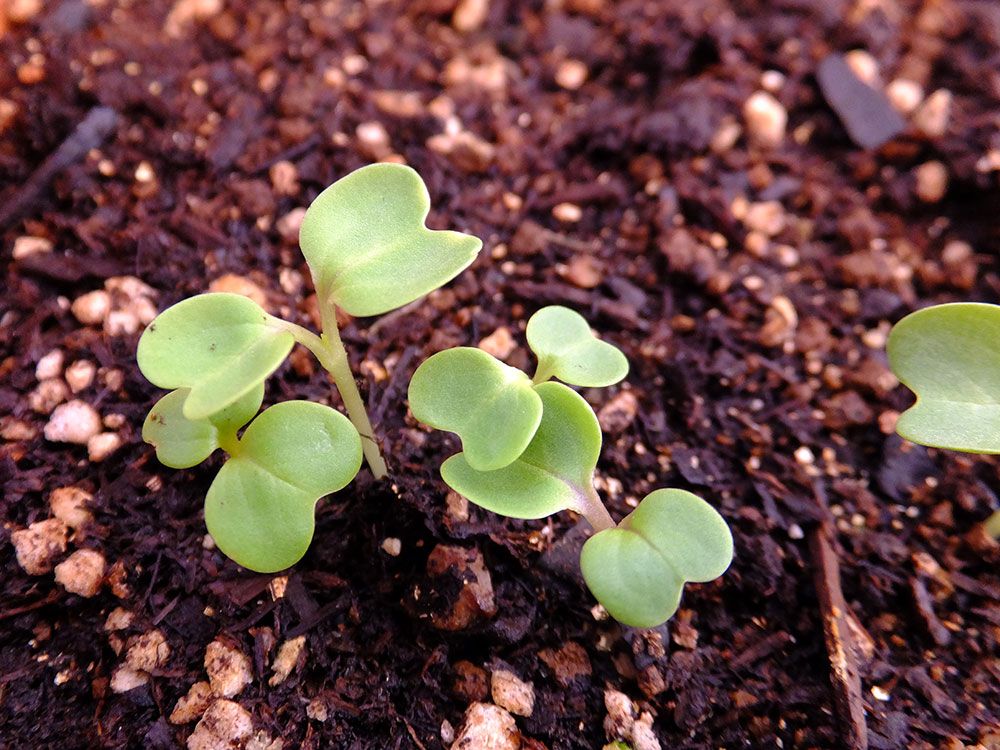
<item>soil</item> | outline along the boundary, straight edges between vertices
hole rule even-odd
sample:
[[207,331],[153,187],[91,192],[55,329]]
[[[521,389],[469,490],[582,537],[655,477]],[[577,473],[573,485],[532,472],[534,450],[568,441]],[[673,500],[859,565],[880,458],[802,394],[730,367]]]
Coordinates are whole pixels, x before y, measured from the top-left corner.
[[[893,436],[894,418],[911,400],[888,372],[883,347],[890,323],[920,305],[962,299],[997,300],[1000,14],[994,3],[944,0],[726,2],[426,0],[357,3],[65,0],[0,5],[1,416],[0,747],[182,747],[195,723],[169,724],[174,705],[204,674],[205,647],[220,635],[252,658],[255,679],[234,699],[252,715],[255,730],[295,748],[442,748],[472,701],[487,700],[484,672],[503,664],[535,687],[534,712],[517,720],[525,748],[597,748],[605,742],[605,690],[621,690],[651,714],[662,748],[1000,747],[1000,552],[978,525],[1000,506],[997,461],[924,449]],[[134,275],[154,289],[159,310],[231,273],[256,283],[274,312],[311,325],[308,275],[295,242],[294,211],[346,171],[381,158],[403,159],[424,175],[434,202],[430,223],[481,235],[486,248],[470,270],[427,300],[375,320],[346,320],[343,330],[391,468],[391,481],[376,484],[367,473],[319,505],[315,540],[306,558],[278,582],[240,569],[207,543],[201,501],[221,458],[184,472],[162,468],[139,436],[143,416],[158,396],[133,363],[138,334],[79,323],[69,304],[117,277]],[[435,468],[457,448],[452,436],[426,431],[408,415],[403,397],[411,372],[430,352],[476,343],[504,327],[514,336],[509,363],[528,365],[523,324],[544,303],[571,305],[630,357],[631,375],[621,387],[586,392],[606,428],[598,485],[616,518],[657,486],[687,487],[718,506],[735,531],[736,561],[720,581],[687,587],[680,613],[660,630],[638,634],[601,617],[573,568],[582,531],[568,514],[535,523],[503,519],[449,498]],[[103,553],[112,575],[97,595],[85,598],[18,566],[10,533],[50,516],[49,493],[69,485],[92,492],[94,521],[75,532],[64,555],[82,547]],[[82,446],[46,440],[47,408],[32,409],[38,359],[55,349],[99,367],[96,379],[74,396],[94,406],[123,444],[99,462]],[[479,551],[491,578],[495,607],[444,630],[465,582],[460,564],[431,577],[426,559],[439,544]],[[877,92],[896,79],[915,81],[933,100],[906,118],[892,113],[883,93],[865,102],[868,119],[851,111],[852,72],[874,60]],[[132,639],[157,627],[171,648],[145,684],[119,694],[110,685]],[[270,380],[267,399],[335,399],[323,374],[297,355]],[[789,119],[774,145],[743,120],[744,101],[766,87]],[[305,635],[304,657],[284,682],[269,685],[276,643]],[[107,633],[104,622],[117,606],[135,614],[128,629]],[[51,250],[11,255],[19,237],[47,238]],[[854,49],[848,65],[819,63]],[[384,540],[399,539],[398,557],[384,551]]]

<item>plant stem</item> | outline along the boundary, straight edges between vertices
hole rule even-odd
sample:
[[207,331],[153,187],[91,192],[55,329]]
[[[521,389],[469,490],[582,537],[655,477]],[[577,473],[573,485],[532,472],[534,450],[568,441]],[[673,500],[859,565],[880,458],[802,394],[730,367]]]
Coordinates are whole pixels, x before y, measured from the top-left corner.
[[584,495],[580,498],[582,506],[580,510],[584,516],[592,526],[596,532],[616,527],[615,522],[601,500],[599,495],[592,485],[588,485],[584,490]]
[[281,324],[294,335],[296,341],[310,350],[328,373],[340,392],[348,417],[360,434],[364,456],[375,478],[382,479],[387,475],[387,468],[374,437],[374,431],[350,367],[347,353],[341,340],[333,306],[322,301],[321,296],[319,306],[324,335],[319,336],[296,324],[281,320]]
[[540,358],[534,375],[532,378],[532,384],[536,385],[550,380],[553,375],[553,370],[546,361]]

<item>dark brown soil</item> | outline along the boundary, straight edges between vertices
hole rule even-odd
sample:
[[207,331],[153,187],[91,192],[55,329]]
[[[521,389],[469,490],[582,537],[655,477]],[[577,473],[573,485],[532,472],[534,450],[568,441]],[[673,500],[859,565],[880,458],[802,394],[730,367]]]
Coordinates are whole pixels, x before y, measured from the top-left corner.
[[[528,748],[598,748],[604,741],[604,689],[620,689],[653,713],[662,748],[833,747],[862,742],[843,708],[860,699],[831,675],[817,584],[840,576],[858,659],[868,741],[873,748],[1000,747],[1000,553],[976,526],[999,506],[997,461],[924,450],[892,435],[893,416],[910,402],[888,373],[882,348],[888,325],[913,308],[950,299],[997,300],[1000,12],[989,2],[788,0],[769,2],[609,0],[491,1],[480,29],[453,28],[454,0],[313,3],[234,0],[209,17],[185,24],[169,3],[61,0],[26,20],[0,18],[0,220],[4,293],[0,303],[0,473],[4,538],[0,551],[0,746],[14,748],[181,747],[193,726],[166,722],[178,698],[202,678],[205,645],[224,633],[254,658],[255,680],[237,699],[260,729],[292,748],[440,748],[442,721],[458,727],[475,692],[458,675],[503,661],[535,686],[535,711],[518,722]],[[434,201],[432,222],[483,236],[486,249],[470,271],[428,300],[382,319],[350,321],[344,330],[392,468],[392,482],[377,486],[368,474],[320,505],[313,548],[290,573],[284,597],[203,544],[202,498],[219,460],[186,472],[164,469],[138,437],[143,416],[158,395],[134,367],[135,335],[111,336],[75,320],[68,303],[114,276],[135,275],[159,291],[160,310],[229,272],[249,277],[266,290],[274,310],[308,324],[308,286],[299,290],[286,269],[306,272],[292,236],[283,239],[279,220],[349,169],[395,153],[423,174]],[[436,466],[457,447],[448,435],[426,432],[408,416],[403,398],[411,372],[426,355],[509,328],[518,346],[507,361],[527,364],[522,327],[532,311],[553,301],[577,308],[629,355],[633,372],[619,389],[587,393],[608,431],[600,467],[603,495],[616,517],[656,486],[691,488],[720,508],[736,533],[736,561],[720,581],[687,589],[680,614],[663,628],[664,656],[643,637],[592,616],[593,601],[574,574],[573,518],[514,522],[471,508],[467,521],[448,509]],[[908,122],[881,149],[863,150],[856,120],[832,110],[814,75],[827,54],[861,48],[875,56],[883,83],[901,77],[954,96],[944,133]],[[99,549],[127,583],[88,599],[68,593],[48,575],[27,576],[15,560],[9,532],[49,516],[48,493],[69,484],[93,491],[95,521],[68,546]],[[29,408],[37,361],[54,347],[103,369],[79,396],[106,416],[123,414],[123,447],[96,464],[84,448],[44,440],[46,416]],[[442,542],[480,550],[493,581],[497,614],[461,632],[435,628],[462,584],[456,577],[428,578],[426,556]],[[159,626],[172,649],[147,685],[119,695],[108,682],[120,662],[103,622],[116,605],[137,615],[123,639]],[[746,132],[724,139],[767,70],[789,119],[785,139],[772,150],[754,147]],[[270,381],[268,400],[330,397],[325,377],[297,359]],[[278,687],[268,686],[270,636],[307,636],[305,664]],[[781,225],[749,233],[745,202],[776,201]],[[918,166],[941,163],[949,180],[943,196],[918,197]],[[574,643],[586,654],[580,675],[560,683],[552,653]],[[294,163],[300,187],[282,194],[269,172],[281,160]],[[48,237],[54,251],[12,260],[20,236]],[[478,138],[471,144],[441,138],[449,113]],[[585,64],[588,78],[577,91],[567,85],[571,58]],[[306,717],[317,697],[329,710],[326,722]],[[390,536],[402,542],[398,558],[381,550]],[[816,540],[833,529],[832,555]]]

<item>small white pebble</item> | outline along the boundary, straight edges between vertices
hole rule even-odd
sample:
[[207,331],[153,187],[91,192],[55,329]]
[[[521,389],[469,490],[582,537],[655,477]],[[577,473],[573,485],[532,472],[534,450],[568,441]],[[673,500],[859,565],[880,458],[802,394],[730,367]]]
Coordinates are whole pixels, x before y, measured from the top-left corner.
[[932,160],[918,166],[914,171],[916,183],[915,192],[920,200],[927,203],[935,203],[940,201],[947,192],[948,184],[948,170],[942,162],[936,160]]
[[232,750],[243,747],[253,731],[253,723],[251,714],[239,704],[229,700],[216,700],[207,709],[187,741],[188,750]]
[[105,290],[95,290],[81,296],[74,300],[71,306],[71,311],[80,323],[87,325],[102,325],[111,310],[111,295]]
[[765,148],[773,148],[779,146],[784,140],[788,117],[787,112],[782,104],[768,92],[758,91],[749,97],[743,106],[743,113],[749,136],[754,143]]
[[149,675],[144,672],[135,670],[125,665],[120,665],[113,673],[110,682],[111,690],[115,693],[124,693],[147,684],[149,680]]
[[90,522],[93,517],[87,507],[93,498],[92,494],[78,487],[70,486],[53,489],[49,496],[49,503],[53,516],[72,528],[79,528]]
[[188,723],[197,719],[203,715],[214,699],[209,683],[205,681],[200,681],[193,684],[186,695],[182,696],[177,702],[168,720],[171,724],[180,725]]
[[66,551],[68,532],[67,527],[61,520],[55,518],[31,523],[27,529],[16,530],[11,533],[11,541],[15,549],[15,554],[19,565],[30,575],[41,575],[52,570],[54,559]]
[[870,53],[862,49],[855,49],[847,52],[844,57],[845,62],[859,79],[872,88],[880,88],[881,82],[878,63]]
[[283,642],[272,664],[273,674],[268,683],[272,687],[280,684],[285,681],[295,667],[303,653],[306,640],[305,636],[299,636]]
[[12,254],[15,260],[23,259],[33,255],[51,252],[53,249],[53,243],[49,240],[41,237],[23,236],[15,239]]
[[385,553],[393,557],[398,556],[401,552],[401,540],[394,537],[390,537],[383,540],[381,547]]
[[65,358],[64,353],[58,349],[54,349],[39,359],[35,369],[35,378],[40,381],[58,377],[62,374]]
[[762,73],[760,80],[761,87],[766,91],[773,94],[778,92],[786,85],[786,76],[779,71],[775,70],[767,70]]
[[581,207],[572,203],[565,202],[555,205],[552,209],[552,215],[558,220],[565,223],[574,223],[580,221],[583,215]]
[[205,656],[204,665],[214,694],[221,697],[230,698],[238,694],[251,682],[253,674],[250,659],[240,649],[228,642],[217,639],[208,645]]
[[815,462],[815,458],[814,454],[810,448],[806,446],[801,446],[795,450],[794,455],[795,460],[801,465],[810,465]]
[[586,82],[589,72],[586,64],[579,60],[571,59],[567,59],[560,63],[555,74],[555,80],[558,85],[566,89],[576,91]]
[[156,179],[156,175],[151,163],[142,160],[135,170],[134,175],[137,182],[142,183],[151,183]]
[[73,400],[56,407],[44,429],[44,437],[51,442],[64,442],[85,445],[95,435],[101,431],[101,421],[100,416],[94,408],[85,402],[78,400]]
[[68,386],[61,378],[51,378],[40,382],[37,387],[28,394],[28,404],[34,412],[41,414],[51,414],[56,407],[68,399],[70,395],[70,390]]
[[532,683],[524,681],[512,672],[506,669],[498,669],[493,671],[491,678],[491,692],[494,703],[515,714],[527,717],[532,715],[534,706],[535,694]]
[[800,540],[804,538],[804,532],[801,526],[796,523],[794,523],[789,526],[788,530],[788,534],[791,539],[796,540]]
[[73,553],[64,561],[55,567],[55,580],[68,591],[86,598],[92,597],[97,594],[103,581],[106,568],[106,562],[103,554],[95,550],[89,549],[80,549]]
[[105,460],[122,446],[122,438],[116,432],[103,432],[93,436],[87,441],[88,459],[93,463],[97,463]]
[[932,138],[939,138],[945,134],[949,124],[953,97],[950,91],[941,88],[932,93],[913,114],[913,123],[926,136]]
[[516,347],[516,344],[510,331],[507,327],[500,327],[490,334],[478,342],[477,347],[500,360],[505,359],[512,354]]
[[87,360],[78,360],[67,367],[64,374],[65,380],[71,390],[74,394],[86,389],[92,384],[96,375],[97,369],[95,364]]
[[496,705],[477,702],[471,704],[466,711],[463,725],[452,745],[452,750],[518,750],[522,743],[514,718],[509,712]]
[[128,629],[134,621],[135,617],[134,613],[119,606],[111,611],[105,621],[104,628],[105,632],[111,632]]
[[924,90],[918,83],[907,79],[895,79],[889,83],[886,89],[886,94],[893,107],[903,115],[911,115],[923,101]]

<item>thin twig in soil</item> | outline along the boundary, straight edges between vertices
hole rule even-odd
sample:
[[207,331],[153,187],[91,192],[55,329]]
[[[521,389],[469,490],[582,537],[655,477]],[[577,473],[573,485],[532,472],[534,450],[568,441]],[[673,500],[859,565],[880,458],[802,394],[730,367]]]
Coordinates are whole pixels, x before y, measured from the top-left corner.
[[33,205],[48,186],[52,179],[65,169],[85,157],[88,152],[100,146],[115,129],[118,122],[118,115],[112,108],[102,106],[93,108],[56,150],[45,159],[42,163],[5,203],[0,209],[0,230],[19,218],[23,213]]
[[814,568],[814,578],[820,604],[825,640],[831,667],[831,682],[833,690],[835,709],[841,720],[844,744],[851,750],[866,750],[868,746],[868,736],[856,648],[854,644],[849,619],[849,609],[842,592],[839,560],[830,539],[833,526],[822,522],[811,529],[809,539]]

